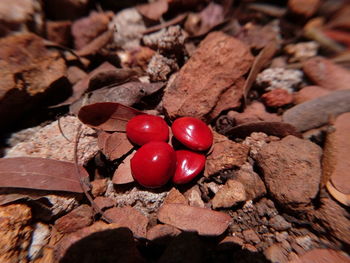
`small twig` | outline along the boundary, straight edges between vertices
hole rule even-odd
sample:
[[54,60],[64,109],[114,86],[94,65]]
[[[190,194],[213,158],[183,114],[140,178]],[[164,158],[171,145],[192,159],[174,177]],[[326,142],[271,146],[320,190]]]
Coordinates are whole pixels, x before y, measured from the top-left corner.
[[58,127],[61,134],[68,142],[72,142],[68,137],[67,138],[63,131],[60,120],[62,118],[58,118],[57,122],[58,120]]
[[81,175],[80,170],[78,164],[78,155],[77,153],[79,141],[81,134],[82,130],[81,129],[82,125],[80,123],[77,129],[77,132],[75,140],[74,151],[74,161],[76,170],[76,174],[78,178],[85,195],[89,201],[92,207],[95,211],[96,213],[101,215],[101,218],[105,220],[106,222],[111,223],[114,221],[104,215],[104,213],[96,203],[95,203],[93,199],[89,193],[90,187],[90,183],[88,179],[89,178],[83,178]]

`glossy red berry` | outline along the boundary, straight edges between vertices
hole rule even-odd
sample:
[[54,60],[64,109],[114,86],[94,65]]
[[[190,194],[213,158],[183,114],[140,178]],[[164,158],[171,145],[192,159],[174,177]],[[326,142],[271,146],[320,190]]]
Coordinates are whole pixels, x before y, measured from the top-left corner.
[[204,168],[206,159],[204,155],[194,152],[186,150],[177,150],[176,153],[177,162],[174,176],[171,180],[176,184],[184,184],[189,182],[197,176]]
[[143,115],[138,115],[134,117],[127,123],[126,130],[127,135],[130,141],[140,146],[152,141],[168,141],[169,137],[169,129],[167,123],[161,117],[152,115],[142,114]]
[[153,188],[161,187],[167,183],[174,174],[176,166],[176,156],[175,152],[172,147],[168,144],[164,142],[157,142],[153,141],[155,142],[150,142],[144,145],[138,150],[130,161],[132,174],[135,180],[140,184],[146,187]]
[[213,136],[212,132],[206,124],[202,121],[196,118],[190,117],[181,117],[183,118],[176,119],[172,125],[172,132],[176,139],[189,148],[193,150],[199,151],[203,151],[209,149],[213,142]]

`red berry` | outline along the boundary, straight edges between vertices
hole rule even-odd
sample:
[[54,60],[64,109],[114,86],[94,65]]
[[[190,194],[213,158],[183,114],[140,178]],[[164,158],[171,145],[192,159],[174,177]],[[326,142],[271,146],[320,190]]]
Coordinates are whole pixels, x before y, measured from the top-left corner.
[[177,184],[184,184],[189,182],[199,174],[204,168],[206,159],[204,155],[194,152],[186,150],[178,150],[177,152],[176,150],[176,155],[177,161],[175,174],[173,178],[172,179],[173,182]]
[[189,148],[193,150],[199,151],[203,151],[209,149],[213,142],[213,136],[212,132],[206,124],[202,121],[198,119],[191,117],[181,117],[183,118],[176,119],[172,125],[172,132],[176,139]]
[[146,187],[154,188],[164,186],[174,174],[176,166],[176,156],[175,152],[172,147],[168,144],[164,142],[149,142],[141,147],[135,154],[131,160],[131,168],[132,174],[135,180],[140,184]]
[[167,123],[160,117],[152,115],[142,114],[143,115],[138,115],[134,117],[127,123],[126,130],[127,135],[130,141],[140,146],[152,141],[168,141],[169,137],[169,129]]

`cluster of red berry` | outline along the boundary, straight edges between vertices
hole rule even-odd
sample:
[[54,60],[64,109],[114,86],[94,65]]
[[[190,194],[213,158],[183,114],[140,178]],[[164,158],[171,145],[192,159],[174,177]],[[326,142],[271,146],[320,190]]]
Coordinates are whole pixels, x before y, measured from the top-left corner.
[[140,184],[146,187],[153,188],[164,186],[171,178],[174,183],[179,184],[188,183],[200,173],[204,169],[206,157],[202,152],[209,149],[213,141],[213,136],[212,132],[204,122],[198,119],[190,117],[183,117],[175,120],[172,125],[171,129],[174,137],[189,150],[179,150],[175,151],[167,142],[169,139],[169,128],[166,122],[161,117],[146,114],[136,116],[129,121],[126,128],[127,135],[130,141],[137,145],[142,146],[137,151],[131,160],[131,169],[134,179]]

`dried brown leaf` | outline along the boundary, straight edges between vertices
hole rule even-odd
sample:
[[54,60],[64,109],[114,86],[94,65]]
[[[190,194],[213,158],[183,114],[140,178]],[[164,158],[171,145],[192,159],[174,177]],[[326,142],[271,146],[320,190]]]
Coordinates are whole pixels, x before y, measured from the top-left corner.
[[134,180],[131,172],[130,161],[136,152],[135,150],[132,154],[131,154],[126,158],[123,161],[118,167],[114,173],[112,181],[115,184],[125,184],[129,183],[134,182]]
[[108,102],[102,102],[100,103],[96,103],[84,106],[79,110],[78,117],[80,121],[90,127],[106,131],[125,131],[127,122],[132,118],[137,115],[141,114],[143,113],[137,110],[118,103]]
[[118,103],[122,104],[126,106],[131,106],[136,103],[140,102],[143,97],[150,95],[160,90],[164,85],[164,83],[151,83],[133,82],[129,82],[124,84],[116,86],[103,88],[86,94],[82,98],[75,102],[70,106],[70,113],[77,114],[82,106],[83,106],[95,103],[109,102]]
[[[43,158],[23,157],[18,157],[16,158],[4,158],[0,159],[0,187],[11,188],[22,188],[43,190],[72,192],[81,193],[83,192],[81,185],[76,173],[76,168],[74,163],[66,162]],[[88,177],[88,174],[84,168],[80,166],[80,174],[84,177]]]
[[350,206],[350,194],[345,194],[339,191],[335,188],[331,182],[332,181],[328,181],[326,184],[326,187],[328,191],[333,197],[334,198],[338,201],[344,205],[349,206]]
[[133,146],[128,139],[126,135],[126,133],[120,133],[116,132],[111,134],[106,132],[101,132],[98,137],[98,145],[99,147],[103,153],[108,159],[113,160],[120,158],[129,152],[133,147]]
[[251,87],[255,81],[258,74],[271,59],[276,52],[278,48],[277,44],[275,41],[271,41],[270,43],[261,50],[259,54],[255,59],[252,66],[246,81],[243,89],[244,91],[244,101],[246,105],[247,100],[247,96],[251,88]]
[[77,51],[76,50],[76,54],[83,57],[86,56],[92,55],[96,53],[107,44],[111,39],[113,35],[113,31],[106,31],[89,43],[82,48]]
[[256,132],[262,132],[267,134],[268,135],[276,136],[282,138],[289,135],[293,135],[297,137],[301,137],[301,134],[297,132],[296,128],[293,126],[289,124],[280,122],[265,122],[261,121],[263,122],[254,122],[243,124],[233,127],[225,132],[225,135],[234,138],[244,138],[250,135],[251,133]]

